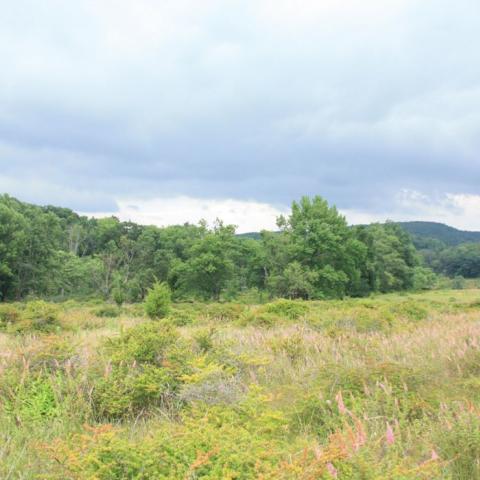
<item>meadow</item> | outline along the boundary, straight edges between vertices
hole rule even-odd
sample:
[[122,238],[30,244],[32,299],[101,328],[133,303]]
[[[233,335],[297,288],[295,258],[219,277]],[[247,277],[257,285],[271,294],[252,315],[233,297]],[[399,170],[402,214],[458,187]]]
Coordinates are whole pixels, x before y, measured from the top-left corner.
[[480,289],[470,289],[379,295],[363,299],[316,301],[277,300],[257,305],[242,303],[175,303],[166,319],[148,320],[141,304],[117,306],[98,301],[53,304],[37,301],[0,304],[0,479],[86,479],[90,480],[151,479],[350,479],[480,479]]

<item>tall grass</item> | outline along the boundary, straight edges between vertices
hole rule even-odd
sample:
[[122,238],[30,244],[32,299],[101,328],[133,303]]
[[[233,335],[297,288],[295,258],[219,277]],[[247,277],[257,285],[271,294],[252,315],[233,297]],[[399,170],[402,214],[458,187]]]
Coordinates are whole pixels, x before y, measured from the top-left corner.
[[0,336],[0,478],[5,479],[318,479],[480,479],[480,291],[474,290],[430,292],[416,295],[387,295],[369,299],[322,302],[277,302],[271,305],[174,305],[171,316],[179,315],[155,326],[128,305],[114,317],[96,316],[102,306],[65,305],[59,315],[60,331],[17,331],[7,326]]

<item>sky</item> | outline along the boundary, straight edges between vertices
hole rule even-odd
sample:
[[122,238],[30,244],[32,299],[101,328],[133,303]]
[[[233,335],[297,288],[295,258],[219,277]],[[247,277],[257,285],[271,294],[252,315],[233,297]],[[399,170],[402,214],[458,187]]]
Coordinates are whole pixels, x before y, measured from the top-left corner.
[[62,0],[0,0],[0,191],[33,203],[65,206],[90,216],[117,215],[120,219],[162,225],[220,218],[246,232],[275,228],[276,216],[289,210],[290,203],[304,195],[321,195],[345,214],[350,223],[395,220],[433,220],[469,230],[480,230],[480,5],[479,0],[342,0],[78,0],[69,3]]

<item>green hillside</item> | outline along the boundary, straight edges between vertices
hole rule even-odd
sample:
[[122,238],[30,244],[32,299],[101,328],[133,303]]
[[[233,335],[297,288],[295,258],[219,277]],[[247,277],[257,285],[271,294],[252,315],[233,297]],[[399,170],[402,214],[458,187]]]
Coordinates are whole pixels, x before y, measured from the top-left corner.
[[450,246],[455,246],[462,243],[473,242],[480,242],[480,232],[459,230],[455,228],[442,223],[421,221],[414,221],[410,222],[398,222],[399,225],[413,235],[419,237],[436,239]]

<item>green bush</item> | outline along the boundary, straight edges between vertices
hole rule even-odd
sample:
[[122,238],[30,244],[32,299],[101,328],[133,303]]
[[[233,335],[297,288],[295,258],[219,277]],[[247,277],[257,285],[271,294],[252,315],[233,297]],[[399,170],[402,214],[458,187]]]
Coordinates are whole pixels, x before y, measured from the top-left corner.
[[391,307],[391,310],[393,314],[399,317],[414,321],[419,321],[423,320],[427,318],[429,312],[426,306],[416,301],[412,300],[407,300]]
[[238,323],[244,326],[248,325],[264,327],[271,327],[280,324],[286,320],[295,320],[308,312],[309,308],[305,302],[285,299],[279,299],[274,302],[255,307],[244,309],[238,318]]
[[124,291],[120,288],[115,288],[112,292],[112,297],[117,306],[120,308],[125,301],[125,295]]
[[8,393],[3,395],[3,404],[5,412],[15,418],[20,422],[24,422],[30,424],[50,419],[58,416],[60,410],[59,406],[52,383],[55,378],[47,376],[42,373],[28,376],[22,381],[14,383],[15,378],[11,370],[9,380],[12,384],[7,391]]
[[211,328],[204,328],[197,331],[194,335],[194,339],[198,346],[201,352],[205,353],[212,349],[214,345],[213,338],[215,333],[215,329]]
[[282,318],[274,313],[265,312],[262,308],[254,308],[245,311],[240,317],[238,323],[242,326],[246,326],[248,325],[268,328],[273,326],[282,322]]
[[191,349],[179,340],[178,333],[170,322],[163,320],[159,322],[148,322],[131,328],[122,333],[118,338],[107,340],[104,349],[107,356],[107,368],[102,374],[93,379],[93,389],[92,396],[94,412],[99,418],[120,419],[148,411],[151,407],[169,405],[175,400],[174,395],[181,381],[181,377],[188,372],[188,360],[191,354]]
[[168,400],[169,395],[174,391],[178,382],[168,369],[146,364],[147,365],[123,365],[115,367],[110,373],[97,381],[92,394],[94,412],[97,417],[111,419],[120,419],[143,412],[155,405],[160,405]]
[[189,311],[182,309],[171,309],[169,314],[167,318],[170,322],[176,326],[183,326],[190,325],[194,323],[196,319],[194,315]]
[[145,311],[148,316],[153,319],[165,318],[169,313],[171,308],[171,291],[166,283],[157,283],[148,291],[144,305]]
[[167,348],[174,344],[177,340],[179,335],[176,329],[170,322],[164,320],[160,322],[147,322],[128,329],[121,333],[120,337],[106,340],[105,349],[114,364],[137,362],[138,363],[145,363],[160,364]]
[[235,407],[223,406],[196,407],[170,427],[160,425],[145,438],[140,441],[126,437],[119,431],[103,427],[74,437],[72,442],[64,441],[56,442],[48,452],[63,469],[56,478],[83,478],[91,480],[155,479],[162,480],[206,479],[212,480],[265,478],[270,479],[279,478],[273,471],[287,455],[289,447],[302,451],[301,446],[289,440],[285,435],[286,419],[279,411],[271,410],[260,401],[250,398]]
[[56,305],[48,303],[42,300],[28,302],[20,317],[19,321],[10,325],[9,330],[13,332],[22,333],[36,332],[41,333],[49,333],[59,330],[61,326],[59,319],[59,307]]
[[307,313],[309,309],[307,304],[301,301],[297,301],[284,299],[280,299],[272,303],[266,304],[263,306],[263,310],[267,313],[273,314],[293,320],[297,319]]

